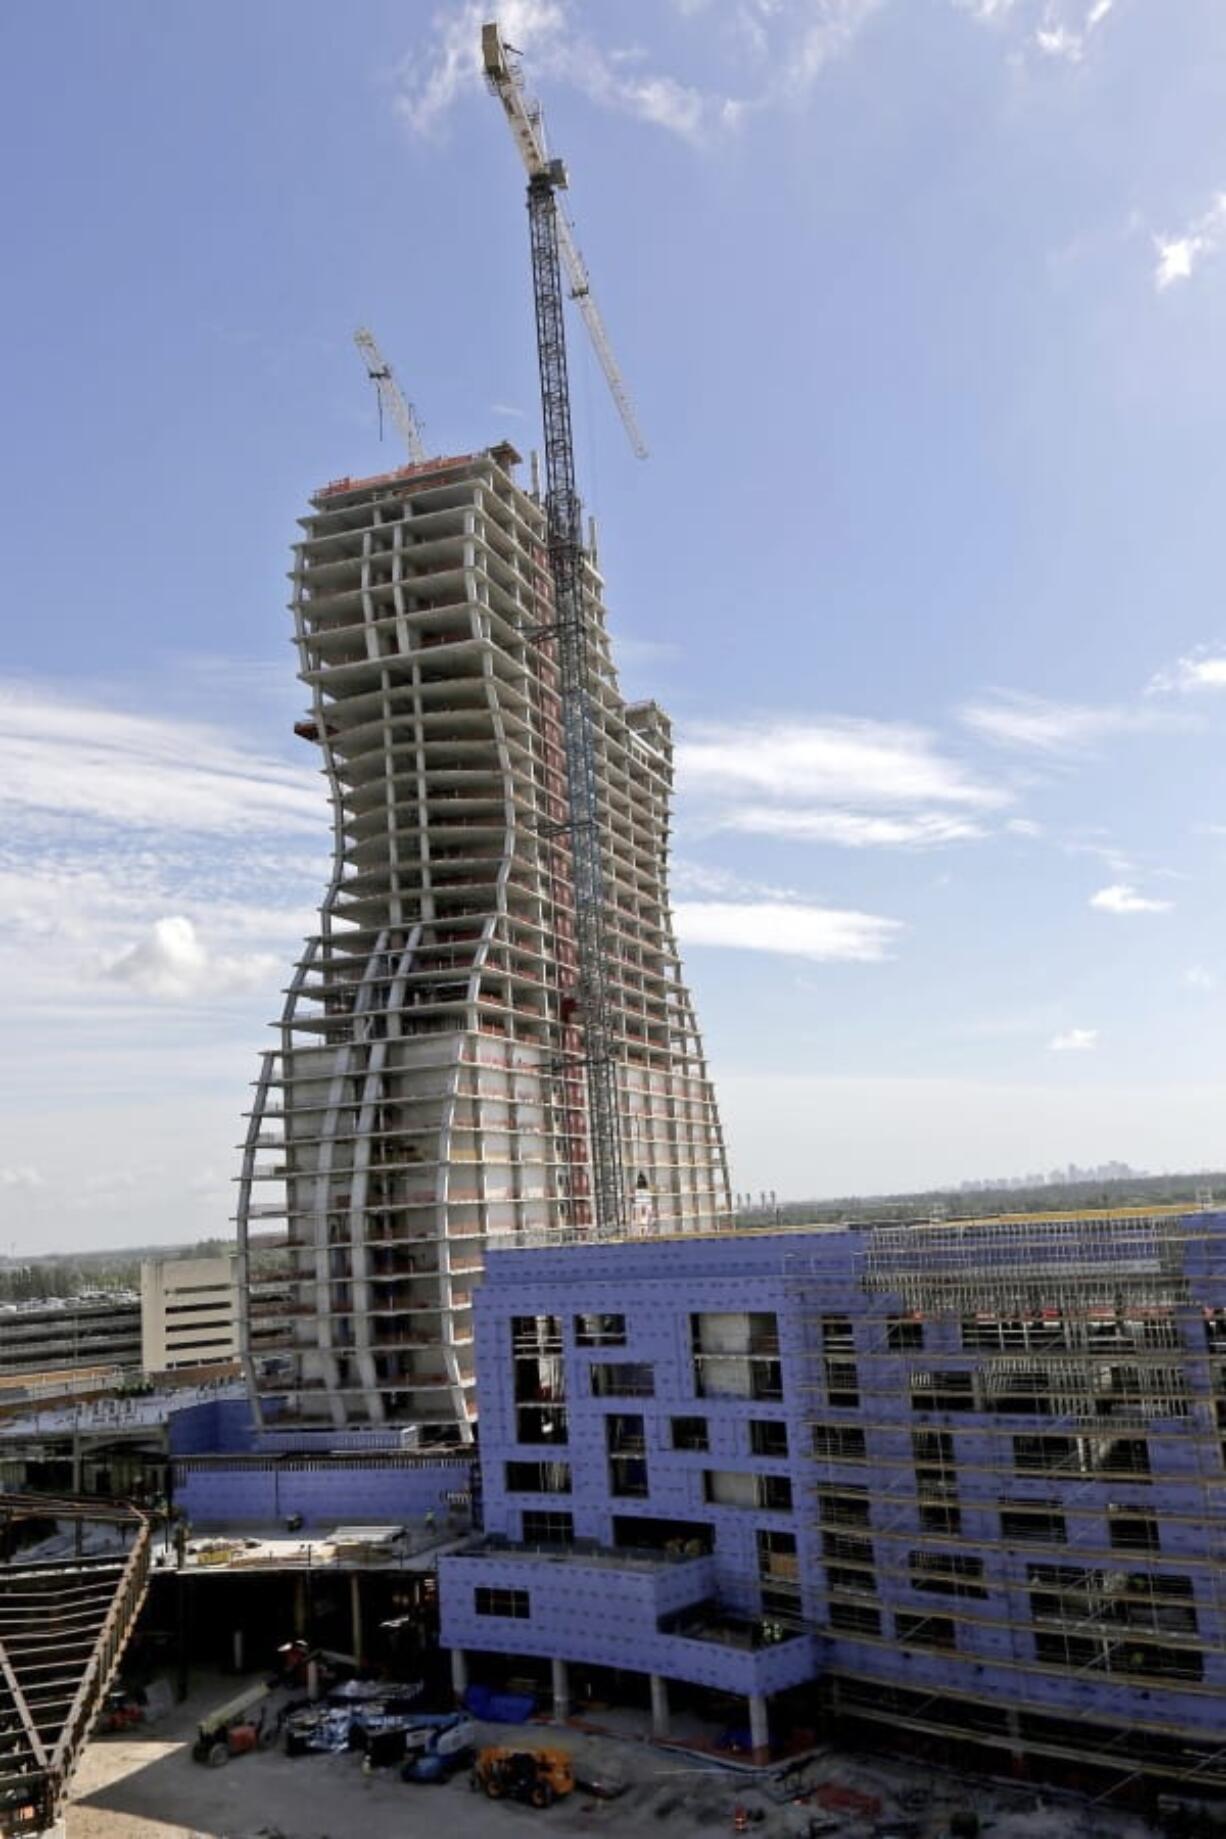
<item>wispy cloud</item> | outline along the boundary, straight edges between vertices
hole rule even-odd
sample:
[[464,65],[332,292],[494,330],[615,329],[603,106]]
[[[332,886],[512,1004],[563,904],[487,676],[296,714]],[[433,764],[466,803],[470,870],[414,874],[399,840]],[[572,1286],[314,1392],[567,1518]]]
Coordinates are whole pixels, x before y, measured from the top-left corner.
[[672,858],[671,889],[683,897],[702,897],[731,900],[764,900],[774,902],[796,901],[803,898],[795,889],[744,876],[723,865],[711,865],[683,856]]
[[899,921],[853,910],[771,902],[681,902],[674,908],[678,934],[685,945],[722,947],[799,957],[818,962],[876,962],[888,957],[903,928]]
[[[616,11],[582,11],[573,0],[504,0],[493,10],[487,0],[461,0],[435,10],[428,27],[398,70],[394,108],[412,131],[425,139],[437,136],[453,109],[481,89],[480,26],[496,9],[506,42],[526,54],[532,86],[574,88],[600,107],[630,116],[700,146],[736,129],[754,113],[807,99],[832,64],[849,53],[875,15],[903,8],[903,0],[722,0],[718,8],[702,0],[674,0],[674,10],[702,36],[694,42],[709,66],[712,47],[721,48],[730,81],[725,89],[695,84],[677,73],[649,69],[641,48],[631,43],[600,43],[585,26],[591,19],[617,17]],[[1090,39],[1113,9],[1114,0],[950,0],[950,5],[979,23],[1002,27],[1019,20],[1024,43],[1051,57],[1080,62]]]
[[1009,802],[1007,791],[983,780],[941,749],[930,732],[912,725],[830,717],[818,722],[776,722],[695,726],[681,737],[676,753],[679,789],[698,815],[718,829],[849,847],[923,848],[982,836],[982,818]]
[[980,23],[1003,30],[1016,27],[1010,34],[1010,43],[1016,43],[1020,32],[1022,46],[1032,48],[1047,58],[1078,64],[1085,56],[1092,39],[1114,11],[1116,0],[951,0],[954,7]]
[[[627,114],[691,140],[700,138],[712,122],[720,118],[731,99],[705,93],[669,75],[644,69],[638,52],[629,48],[604,49],[578,27],[570,0],[502,0],[496,9],[505,42],[530,58],[533,83],[540,79],[575,88],[600,105]],[[415,134],[435,136],[455,105],[481,87],[480,28],[491,12],[489,0],[464,0],[464,4],[441,8],[434,14],[429,34],[400,67],[395,108]]]
[[1098,1046],[1099,1030],[1087,1028],[1071,1028],[1052,1037],[1047,1044],[1050,1052],[1085,1052],[1094,1050]]
[[40,1170],[32,1165],[11,1165],[0,1167],[0,1189],[35,1191],[45,1186],[45,1180]]
[[959,711],[962,722],[989,741],[1014,750],[1058,758],[1090,754],[1104,740],[1121,733],[1176,726],[1177,718],[1165,711],[1146,707],[1104,706],[1064,703],[1015,692],[998,692],[986,699],[966,705]]
[[152,1060],[174,1049],[154,1018],[161,1003],[190,1004],[208,1030],[219,1005],[250,993],[261,1007],[242,1027],[244,1036],[276,1010],[283,969],[314,922],[312,913],[325,885],[330,826],[324,788],[313,771],[263,757],[220,727],[125,712],[88,691],[0,684],[0,906],[7,920],[0,938],[0,977],[10,994],[9,1022],[15,1046],[28,1068],[57,1066],[60,1083],[72,1085],[98,1044],[108,1039],[118,1065],[116,1031],[142,1017],[142,1050]]
[[1217,989],[1219,981],[1218,976],[1206,966],[1199,964],[1194,964],[1185,971],[1183,981],[1187,987],[1204,992],[1210,992]]
[[1156,259],[1154,274],[1155,285],[1160,292],[1190,279],[1198,266],[1221,248],[1226,237],[1226,191],[1218,193],[1207,209],[1176,234],[1169,236],[1157,235],[1154,240]]
[[721,820],[721,828],[744,833],[853,848],[887,848],[920,849],[982,838],[986,833],[984,826],[959,815],[928,810],[912,815],[884,815],[844,809],[824,808],[794,810],[766,805],[733,806]]
[[127,826],[224,834],[262,829],[319,833],[324,794],[307,766],[298,769],[244,748],[225,733],[207,726],[124,712],[79,696],[12,682],[0,684],[0,807],[11,820],[14,813],[54,813]]
[[1018,0],[952,0],[956,9],[969,14],[978,21],[985,23],[1001,22],[1013,13]]
[[1035,45],[1044,55],[1073,63],[1082,62],[1092,37],[1114,10],[1115,0],[1091,0],[1090,4],[1075,10],[1060,6],[1053,0],[1048,0],[1043,16],[1035,31]]
[[1090,897],[1089,905],[1094,909],[1116,915],[1130,915],[1148,913],[1165,913],[1173,910],[1174,902],[1141,895],[1131,884],[1117,883],[1100,889]]
[[[848,50],[863,27],[882,4],[882,0],[811,0],[809,4],[791,8],[799,22],[799,31],[783,66],[783,86],[795,96],[807,93],[830,62]],[[759,10],[766,17],[783,10],[767,1]]]
[[1173,665],[1166,667],[1155,674],[1148,687],[1150,694],[1226,690],[1226,653],[1220,648],[1203,647],[1178,658]]

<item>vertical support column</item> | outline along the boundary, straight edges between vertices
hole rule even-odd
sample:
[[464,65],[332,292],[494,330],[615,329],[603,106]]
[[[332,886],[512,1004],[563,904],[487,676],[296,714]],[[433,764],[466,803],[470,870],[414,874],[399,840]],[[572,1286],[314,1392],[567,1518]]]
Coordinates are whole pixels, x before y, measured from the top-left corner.
[[176,1695],[179,1703],[187,1699],[190,1683],[189,1657],[191,1646],[191,1615],[192,1605],[190,1577],[182,1571],[182,1559],[176,1580],[178,1640]]
[[308,1632],[307,1601],[307,1581],[304,1573],[298,1572],[293,1577],[293,1631],[295,1638],[306,1639]]
[[652,1721],[652,1734],[655,1739],[664,1740],[669,1736],[669,1707],[668,1684],[664,1677],[653,1674],[650,1676]]
[[361,1573],[355,1570],[350,1574],[350,1597],[353,1651],[357,1665],[361,1668],[365,1663],[365,1657],[361,1594]]
[[465,1650],[457,1647],[450,1650],[450,1662],[452,1689],[457,1701],[461,1702],[468,1686],[468,1675],[467,1656]]
[[570,1696],[569,1667],[566,1659],[554,1656],[552,1660],[553,1715],[556,1721],[564,1722],[569,1718],[571,1709]]
[[1006,1726],[1009,1739],[1009,1756],[1011,1773],[1017,1778],[1024,1779],[1026,1775],[1026,1756],[1021,1732],[1020,1713],[1016,1708],[1010,1708],[1006,1714]]
[[770,1743],[770,1734],[767,1701],[763,1694],[749,1694],[748,1702],[751,1742],[751,1750],[755,1761],[765,1761],[769,1759]]

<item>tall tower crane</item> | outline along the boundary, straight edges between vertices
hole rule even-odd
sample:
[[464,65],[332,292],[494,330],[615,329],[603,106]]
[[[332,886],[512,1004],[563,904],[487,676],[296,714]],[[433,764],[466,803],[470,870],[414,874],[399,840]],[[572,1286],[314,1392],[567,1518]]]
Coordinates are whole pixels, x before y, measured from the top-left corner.
[[[503,40],[496,21],[482,27],[482,50],[485,73],[491,90],[501,102],[530,181],[548,177],[554,191],[568,186],[564,166],[548,156],[541,106],[525,94],[517,56]],[[647,450],[591,286],[589,274],[564,207],[554,200],[556,251],[567,277],[570,294],[581,314],[633,451],[640,458],[647,458]]]
[[528,174],[528,212],[544,436],[547,530],[554,599],[553,623],[547,634],[556,639],[574,888],[577,979],[574,1002],[583,1037],[588,1103],[594,1221],[597,1236],[617,1236],[626,1229],[627,1206],[621,1138],[605,908],[602,815],[592,700],[588,637],[584,612],[582,509],[576,486],[565,333],[563,266],[635,452],[646,454],[570,225],[555,196],[567,183],[565,168],[547,154],[540,107],[525,96],[517,58],[504,43],[496,22],[482,29],[482,57],[489,86],[502,104]]
[[412,463],[426,462],[428,455],[413,406],[404,396],[387,361],[383,356],[372,333],[366,328],[360,328],[354,332],[354,342],[363,360],[370,380],[375,384],[380,412],[380,427],[385,412],[395,424],[405,440]]

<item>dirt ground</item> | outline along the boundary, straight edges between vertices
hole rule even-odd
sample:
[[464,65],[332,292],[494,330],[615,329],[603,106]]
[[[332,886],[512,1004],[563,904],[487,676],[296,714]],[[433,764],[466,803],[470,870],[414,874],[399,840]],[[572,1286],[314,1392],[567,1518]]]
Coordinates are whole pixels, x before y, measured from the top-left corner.
[[67,1839],[406,1839],[433,1831],[452,1839],[526,1839],[529,1832],[607,1833],[610,1839],[633,1839],[654,1829],[685,1839],[730,1832],[738,1803],[759,1816],[749,1830],[761,1839],[806,1839],[819,1806],[792,1796],[817,1782],[831,1781],[882,1797],[881,1820],[845,1817],[815,1829],[835,1839],[878,1839],[902,1829],[921,1839],[942,1839],[954,1809],[974,1806],[990,1839],[1151,1839],[1149,1825],[1129,1816],[1019,1792],[1002,1792],[899,1762],[824,1754],[814,1759],[785,1794],[776,1781],[721,1770],[641,1742],[544,1727],[484,1727],[488,1742],[562,1745],[572,1751],[580,1778],[626,1783],[626,1792],[611,1802],[580,1792],[543,1813],[473,1795],[464,1772],[444,1786],[403,1785],[394,1769],[365,1773],[357,1753],[289,1758],[277,1750],[236,1758],[220,1770],[200,1766],[190,1756],[197,1718],[234,1691],[214,1682],[142,1735],[105,1736],[86,1748],[65,1816]]

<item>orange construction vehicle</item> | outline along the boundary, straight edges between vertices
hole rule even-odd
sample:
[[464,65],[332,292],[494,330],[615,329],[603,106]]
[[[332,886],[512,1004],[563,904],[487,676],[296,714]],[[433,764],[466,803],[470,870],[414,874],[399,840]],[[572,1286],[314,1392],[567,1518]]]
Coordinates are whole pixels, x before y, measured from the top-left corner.
[[505,1747],[489,1747],[479,1751],[469,1782],[474,1791],[482,1790],[491,1799],[513,1799],[539,1809],[548,1808],[555,1800],[573,1792],[575,1784],[570,1756],[565,1751],[544,1748],[527,1750],[516,1750]]

